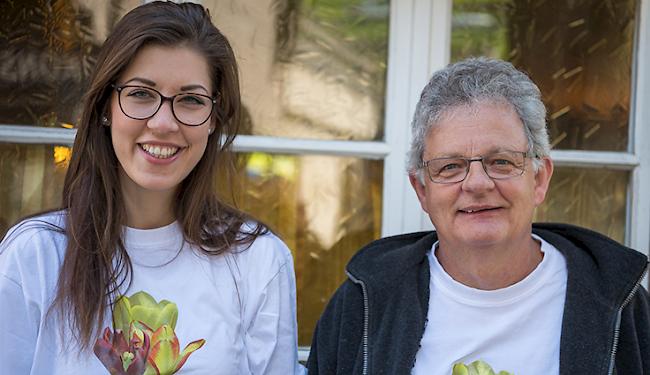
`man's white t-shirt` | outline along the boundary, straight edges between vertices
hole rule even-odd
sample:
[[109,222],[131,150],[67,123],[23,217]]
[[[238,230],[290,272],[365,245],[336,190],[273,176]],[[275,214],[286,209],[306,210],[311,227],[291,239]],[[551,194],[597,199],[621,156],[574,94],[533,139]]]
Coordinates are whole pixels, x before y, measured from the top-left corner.
[[489,364],[496,373],[504,370],[517,375],[550,375],[559,373],[559,354],[561,329],[566,290],[567,272],[565,258],[555,247],[537,236],[532,236],[541,243],[541,250],[544,254],[542,261],[526,278],[511,286],[501,289],[488,291],[471,288],[456,281],[445,272],[435,256],[436,243],[428,254],[431,272],[430,295],[427,323],[412,373],[416,375],[451,375],[454,364],[459,363],[469,364],[479,359]]
[[[128,296],[140,291],[146,292],[159,302],[164,299],[177,304],[178,316],[175,330],[182,351],[187,343],[204,338],[205,344],[190,355],[179,372],[183,374],[291,374],[303,372],[297,361],[295,280],[291,253],[277,237],[270,233],[257,238],[248,250],[216,256],[205,255],[184,241],[179,223],[173,223],[165,227],[149,230],[124,228],[124,243],[133,265],[133,280],[128,290],[123,293]],[[66,327],[63,340],[59,333],[61,326],[56,314],[47,314],[56,290],[56,284],[65,251],[66,239],[64,235],[43,228],[34,219],[11,231],[0,248],[0,374],[109,374],[92,350],[78,351]],[[63,216],[55,213],[38,219],[63,225]],[[112,329],[110,316],[106,316],[104,326]]]

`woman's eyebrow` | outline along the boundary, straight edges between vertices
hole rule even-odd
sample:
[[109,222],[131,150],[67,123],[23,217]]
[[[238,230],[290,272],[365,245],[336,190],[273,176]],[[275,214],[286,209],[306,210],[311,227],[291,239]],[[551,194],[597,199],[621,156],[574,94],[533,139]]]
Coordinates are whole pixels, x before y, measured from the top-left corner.
[[208,95],[209,93],[209,91],[203,86],[199,84],[193,84],[189,85],[186,85],[181,87],[180,90],[183,91],[188,91],[196,89],[200,89],[204,90]]
[[[126,81],[124,84],[127,84],[132,82],[135,81],[142,83],[149,86],[155,87],[156,83],[155,82],[145,78],[138,77],[134,77]],[[203,86],[199,84],[191,84],[189,85],[185,85],[181,87],[180,86],[180,91],[188,91],[192,90],[199,89],[203,90],[206,94],[209,94],[209,90],[208,90]]]
[[124,84],[127,84],[134,81],[138,81],[141,83],[151,86],[155,87],[156,85],[156,83],[148,79],[139,77],[135,77],[126,81]]

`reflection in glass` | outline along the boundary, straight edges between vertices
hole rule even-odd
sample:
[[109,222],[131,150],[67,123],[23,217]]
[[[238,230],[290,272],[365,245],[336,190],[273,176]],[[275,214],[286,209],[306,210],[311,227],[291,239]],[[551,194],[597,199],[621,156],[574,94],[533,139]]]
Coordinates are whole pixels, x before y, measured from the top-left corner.
[[626,210],[627,191],[629,179],[629,171],[583,168],[556,167],[551,181],[551,185],[544,204],[537,209],[534,221],[555,222],[565,222],[586,227],[604,234],[622,243],[625,241]]
[[637,1],[629,0],[523,1],[509,0],[453,0],[452,60],[456,61],[469,56],[485,55],[509,60],[516,66],[526,71],[539,86],[548,110],[549,130],[553,147],[564,149],[624,151],[628,149],[628,131],[632,62]]
[[243,133],[247,134],[318,139],[375,140],[383,138],[383,121],[388,34],[389,0],[321,0],[317,1],[261,0],[204,0],[203,4],[210,9],[216,24],[227,36],[233,45],[241,68],[242,88],[247,122]]
[[238,168],[241,172],[235,179],[234,193],[224,184],[223,193],[229,201],[233,195],[239,207],[251,213],[269,225],[286,243],[293,252],[297,278],[299,345],[310,345],[313,329],[328,300],[345,278],[345,267],[349,259],[359,248],[381,235],[381,215],[383,162],[342,157],[311,155],[303,156],[272,155],[260,153],[239,154]]
[[59,207],[61,202],[61,193],[65,174],[71,153],[71,148],[63,146],[41,145],[23,145],[4,143],[0,143],[0,197],[0,238],[2,238],[9,226],[25,215],[32,214],[47,209]]
[[68,126],[76,122],[80,114],[82,97],[99,49],[112,25],[128,10],[142,3],[138,0],[105,1],[101,0],[60,0],[55,2],[38,0],[0,1],[0,124],[36,125],[49,127]]

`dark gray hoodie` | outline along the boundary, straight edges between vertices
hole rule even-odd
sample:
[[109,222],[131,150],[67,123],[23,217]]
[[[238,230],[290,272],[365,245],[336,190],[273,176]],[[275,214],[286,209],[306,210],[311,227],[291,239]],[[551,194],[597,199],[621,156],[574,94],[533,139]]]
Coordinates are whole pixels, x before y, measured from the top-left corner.
[[[425,328],[429,298],[429,266],[426,254],[437,239],[436,232],[420,232],[381,239],[368,244],[355,255],[347,266],[348,279],[340,287],[330,301],[319,321],[314,334],[308,365],[309,374],[410,374]],[[561,335],[560,360],[560,375],[601,375],[614,374],[623,375],[650,374],[650,314],[648,294],[640,284],[648,264],[646,256],[593,231],[565,224],[533,224],[533,232],[556,247],[565,256],[568,272],[567,288]]]

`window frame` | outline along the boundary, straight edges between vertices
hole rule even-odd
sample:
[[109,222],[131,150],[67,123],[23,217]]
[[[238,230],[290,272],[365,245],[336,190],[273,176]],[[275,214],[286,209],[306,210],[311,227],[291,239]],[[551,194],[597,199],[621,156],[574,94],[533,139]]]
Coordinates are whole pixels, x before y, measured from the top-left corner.
[[[261,151],[276,154],[321,154],[384,160],[382,204],[382,236],[433,229],[429,219],[422,210],[406,174],[406,154],[410,145],[410,122],[422,88],[433,72],[447,65],[450,59],[452,0],[392,0],[390,4],[388,53],[385,100],[384,140],[362,142],[356,141],[309,140],[259,136],[241,135],[236,138],[232,148],[239,152]],[[632,67],[632,95],[629,126],[630,142],[627,152],[606,152],[567,150],[555,150],[550,153],[556,166],[623,169],[631,172],[628,195],[625,244],[648,255],[650,244],[650,194],[642,194],[650,190],[650,106],[642,103],[650,103],[650,1],[637,0],[638,5],[634,53]],[[31,144],[51,144],[72,146],[76,132],[72,129],[35,127],[22,125],[0,124],[0,142]],[[306,361],[309,351],[309,347],[300,347],[299,360]]]

